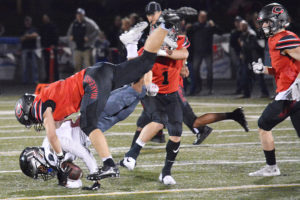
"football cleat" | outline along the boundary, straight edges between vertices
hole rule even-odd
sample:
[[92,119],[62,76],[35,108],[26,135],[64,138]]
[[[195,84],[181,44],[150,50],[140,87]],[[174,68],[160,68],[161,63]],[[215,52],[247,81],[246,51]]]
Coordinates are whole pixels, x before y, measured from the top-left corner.
[[88,180],[93,180],[91,181],[100,180],[105,178],[114,177],[119,177],[120,175],[120,174],[119,170],[117,166],[105,166],[105,165],[96,172],[92,174],[89,174],[87,177]]
[[175,179],[170,175],[167,175],[163,177],[162,174],[162,172],[159,176],[159,181],[165,185],[175,185],[176,183]]
[[92,186],[88,187],[88,186],[83,187],[82,189],[85,190],[96,190],[100,189],[101,185],[98,181],[95,181]]
[[202,131],[197,133],[196,136],[196,138],[194,142],[193,141],[193,145],[197,145],[201,144],[212,131],[214,129],[210,128],[212,127],[204,126]]
[[120,166],[124,167],[131,171],[135,168],[136,162],[136,160],[134,158],[130,157],[123,157],[125,158],[120,161]]
[[232,119],[240,124],[245,130],[247,132],[249,131],[248,124],[245,117],[243,110],[243,109],[244,108],[240,107],[236,109],[232,112],[233,119],[232,117]]
[[277,165],[267,165],[265,166],[259,170],[248,174],[250,175],[248,176],[279,176],[281,174],[279,169]]
[[141,37],[143,33],[143,31],[148,25],[148,23],[144,21],[138,23],[127,32],[124,33],[119,36],[119,38],[124,45],[126,46],[128,44],[138,44],[138,42]]

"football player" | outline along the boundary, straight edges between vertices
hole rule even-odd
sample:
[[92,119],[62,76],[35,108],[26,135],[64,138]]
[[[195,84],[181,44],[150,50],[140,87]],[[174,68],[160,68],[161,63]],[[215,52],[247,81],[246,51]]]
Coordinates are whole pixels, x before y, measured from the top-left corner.
[[[181,104],[183,112],[183,121],[194,134],[196,134],[196,138],[193,144],[197,145],[201,144],[208,135],[212,132],[212,128],[205,125],[223,120],[229,119],[234,120],[240,124],[245,130],[247,133],[248,129],[247,122],[243,113],[243,110],[240,108],[235,109],[233,112],[223,113],[207,113],[199,117],[196,116],[188,102],[185,97],[183,87],[183,80],[181,76],[188,76],[188,69],[185,65],[185,61],[182,68],[181,73],[179,84],[178,93],[179,101]],[[151,26],[150,28],[152,31],[156,27],[156,23],[161,13],[161,7],[159,3],[153,1],[148,3],[145,9],[146,11],[147,18]],[[136,140],[139,136],[144,126],[145,126],[152,121],[143,111],[141,115],[138,119],[137,123],[137,127],[132,143],[131,147],[133,146]],[[165,39],[164,43],[169,46],[174,48],[178,45],[175,43],[174,45],[174,40],[175,32],[171,32],[174,34],[168,34]],[[164,142],[164,136],[162,133],[162,129],[150,140],[153,141]],[[159,54],[163,52],[161,49],[158,53]]]
[[266,166],[255,172],[249,173],[249,176],[276,176],[280,175],[280,170],[276,163],[274,139],[273,138],[271,130],[278,124],[288,117],[290,117],[293,125],[299,137],[300,137],[300,102],[295,100],[299,100],[299,78],[297,78],[300,68],[300,39],[295,33],[285,30],[289,23],[288,11],[280,4],[274,2],[263,7],[259,13],[257,20],[261,31],[268,40],[269,51],[271,59],[271,66],[264,66],[261,59],[252,63],[253,71],[257,74],[261,74],[263,73],[273,75],[275,78],[277,88],[276,90],[277,94],[274,101],[273,101],[267,106],[258,120],[259,134],[263,150],[266,160]]
[[[73,169],[69,169],[67,174],[62,173],[58,170],[59,164],[59,160],[57,156],[54,152],[51,146],[47,137],[45,137],[41,147],[26,147],[22,152],[19,160],[21,169],[24,174],[34,179],[43,178],[45,181],[57,175],[58,180],[58,184],[67,188],[78,188],[82,186],[82,183],[80,179],[82,174],[72,174]],[[61,162],[73,162],[77,157],[84,161],[85,164],[89,170],[90,174],[94,173],[98,171],[97,163],[93,155],[88,148],[91,143],[88,137],[83,132],[80,128],[78,123],[73,124],[72,120],[67,120],[56,130],[56,134],[60,141],[61,147],[65,154],[64,158]],[[100,188],[100,184],[97,180],[91,187],[85,187],[82,189],[96,190]],[[73,179],[69,178],[70,174],[73,176]]]
[[[133,170],[135,166],[136,160],[143,146],[160,130],[166,126],[170,136],[166,148],[167,153],[166,158],[165,165],[158,179],[165,185],[176,184],[176,182],[171,175],[171,168],[179,151],[180,141],[182,130],[182,109],[179,100],[177,90],[178,92],[180,71],[184,61],[188,56],[187,47],[190,45],[187,39],[184,35],[177,36],[175,30],[171,30],[171,34],[167,34],[171,39],[174,34],[175,38],[174,43],[163,44],[163,48],[158,53],[159,56],[156,60],[152,70],[153,75],[152,82],[159,86],[159,90],[157,96],[146,96],[143,100],[144,111],[147,116],[151,118],[151,122],[144,127],[138,139],[129,152],[126,153],[124,159],[120,162],[121,166],[128,168],[129,170]],[[161,16],[161,10],[157,11],[160,8],[156,2],[151,2],[146,6],[146,10],[155,11],[152,14],[147,16],[149,22],[154,22],[155,18],[159,18],[155,21],[158,21]],[[150,32],[154,30],[156,26],[152,26]],[[143,50],[142,48],[139,52],[140,54]]]
[[[105,137],[102,132],[97,126],[98,120],[103,110],[111,91],[124,85],[138,80],[146,73],[151,70],[156,58],[156,54],[162,44],[164,39],[171,27],[179,21],[179,17],[176,13],[169,11],[165,11],[162,17],[160,26],[147,38],[145,45],[145,50],[142,56],[136,58],[117,65],[109,63],[98,63],[93,66],[83,70],[66,79],[51,84],[46,88],[37,96],[26,94],[17,101],[15,108],[15,114],[18,121],[29,128],[33,123],[38,131],[40,125],[44,125],[48,139],[61,164],[64,158],[64,154],[62,150],[60,142],[56,134],[56,130],[60,125],[62,120],[71,114],[80,111],[81,112],[80,127],[89,137],[100,158],[104,159],[103,166],[95,173],[88,175],[88,177],[93,176],[99,179],[110,176],[114,177],[119,176],[119,171],[113,160],[109,151]],[[59,170],[65,171],[63,167],[59,164]]]

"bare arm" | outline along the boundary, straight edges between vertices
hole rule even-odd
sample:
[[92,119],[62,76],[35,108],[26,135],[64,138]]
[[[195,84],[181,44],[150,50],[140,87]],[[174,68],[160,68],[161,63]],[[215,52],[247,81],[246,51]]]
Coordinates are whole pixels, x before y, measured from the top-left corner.
[[44,113],[43,115],[44,121],[44,126],[46,130],[46,134],[50,144],[51,144],[52,147],[56,154],[62,153],[62,150],[61,145],[56,134],[56,128],[54,119],[52,113],[52,108],[50,107],[48,107]]
[[281,52],[285,55],[288,55],[298,61],[300,61],[300,45],[299,47],[291,49],[286,49],[283,51]]
[[144,76],[144,84],[146,85],[150,85],[148,84],[152,83],[152,75],[153,75],[152,71],[147,72]]
[[171,59],[178,60],[183,60],[188,58],[189,54],[188,50],[186,48],[182,48],[178,50],[166,50],[167,54],[166,58],[167,57]]

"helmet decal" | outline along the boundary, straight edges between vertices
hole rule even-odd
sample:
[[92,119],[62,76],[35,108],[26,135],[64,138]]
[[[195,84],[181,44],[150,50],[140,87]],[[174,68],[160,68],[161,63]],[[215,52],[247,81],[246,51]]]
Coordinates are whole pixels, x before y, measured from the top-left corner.
[[273,6],[272,13],[277,14],[281,14],[285,11],[284,10],[283,8],[279,6],[275,6],[274,8]]
[[18,104],[15,111],[16,112],[16,116],[19,118],[21,118],[21,117],[23,113],[23,108],[21,104]]

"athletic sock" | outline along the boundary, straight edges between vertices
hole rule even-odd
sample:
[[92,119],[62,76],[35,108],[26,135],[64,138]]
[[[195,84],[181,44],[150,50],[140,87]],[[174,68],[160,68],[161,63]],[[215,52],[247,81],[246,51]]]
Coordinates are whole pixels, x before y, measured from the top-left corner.
[[274,148],[273,150],[269,151],[264,150],[265,157],[266,159],[266,163],[269,165],[276,165],[276,161],[275,150]]
[[112,156],[108,156],[110,157],[102,158],[103,164],[103,165],[108,166],[114,167],[115,166],[115,162],[113,161]]
[[162,175],[163,177],[167,175],[171,175],[171,169],[174,162],[179,151],[180,146],[180,142],[176,143],[170,140],[169,140],[166,146],[166,156],[165,165],[162,170]]
[[136,142],[136,141],[139,136],[141,132],[141,131],[136,130],[135,134],[132,141],[131,148],[133,147]]
[[141,150],[145,144],[144,142],[143,142],[138,138],[136,142],[133,146],[125,155],[125,157],[131,157],[135,159],[136,160]]
[[234,113],[232,112],[226,112],[225,115],[225,119],[234,119]]

